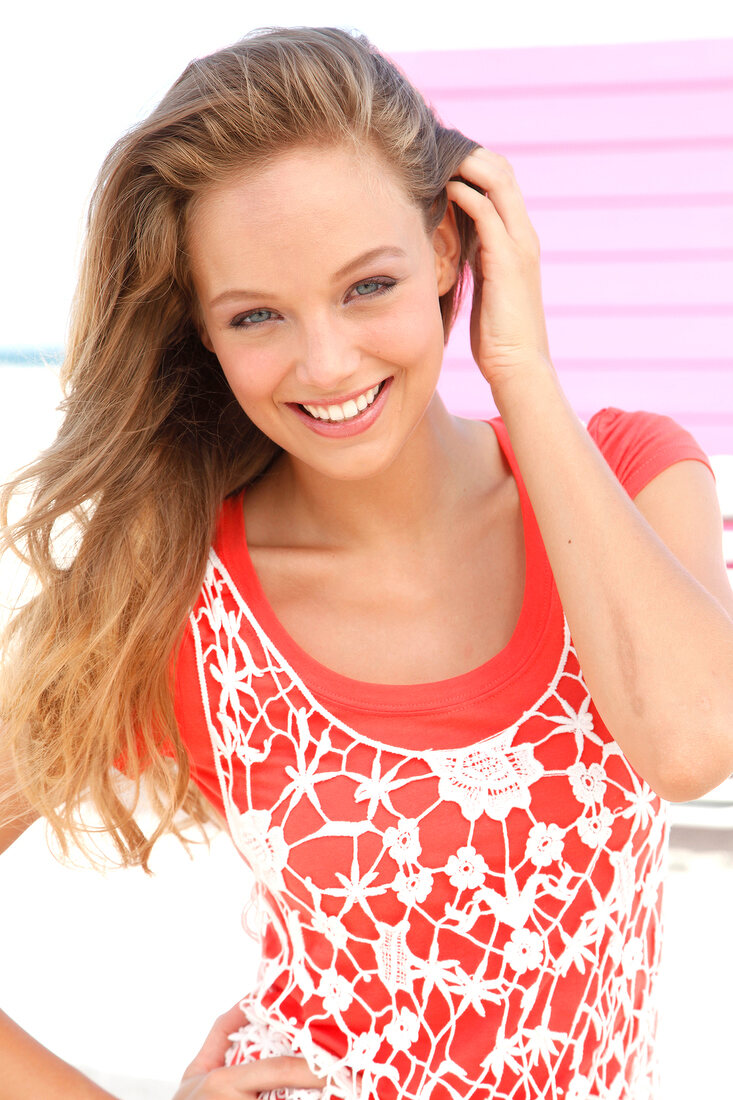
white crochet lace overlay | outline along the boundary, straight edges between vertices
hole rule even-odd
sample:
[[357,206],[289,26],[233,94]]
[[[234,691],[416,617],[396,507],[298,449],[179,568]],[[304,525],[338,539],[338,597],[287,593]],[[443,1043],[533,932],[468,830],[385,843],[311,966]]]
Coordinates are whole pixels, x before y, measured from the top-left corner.
[[654,1048],[661,903],[667,823],[666,806],[640,778],[596,716],[566,624],[561,658],[546,691],[510,727],[465,747],[416,751],[373,740],[343,723],[316,699],[263,630],[212,548],[200,599],[190,616],[203,704],[231,836],[256,879],[242,922],[262,948],[256,983],[240,1003],[250,1023],[235,1036],[227,1057],[230,1064],[279,1053],[298,1053],[327,1084],[323,1090],[279,1089],[262,1096],[310,1100],[446,1100],[468,1097],[497,1100],[652,1100],[658,1087]]

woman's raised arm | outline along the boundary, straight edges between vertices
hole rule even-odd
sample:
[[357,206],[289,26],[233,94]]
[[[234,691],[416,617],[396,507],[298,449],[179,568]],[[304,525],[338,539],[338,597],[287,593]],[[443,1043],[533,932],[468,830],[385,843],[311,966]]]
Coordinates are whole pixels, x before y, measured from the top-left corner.
[[604,723],[635,769],[661,797],[673,801],[692,800],[721,783],[733,769],[733,608],[722,557],[722,524],[710,474],[697,462],[686,462],[652,480],[636,506],[622,488],[567,400],[550,359],[541,290],[539,240],[531,224],[511,165],[502,157],[480,148],[459,166],[464,180],[447,184],[448,196],[476,221],[480,242],[471,321],[471,349],[505,423],[538,523],[585,680]]
[[733,770],[733,603],[722,557],[722,525],[712,477],[700,461],[679,462],[659,475],[632,502],[576,417],[549,370],[538,370],[526,385],[505,386],[497,397],[532,503],[586,682],[605,724],[635,769],[660,796],[671,801],[693,800],[723,781]]

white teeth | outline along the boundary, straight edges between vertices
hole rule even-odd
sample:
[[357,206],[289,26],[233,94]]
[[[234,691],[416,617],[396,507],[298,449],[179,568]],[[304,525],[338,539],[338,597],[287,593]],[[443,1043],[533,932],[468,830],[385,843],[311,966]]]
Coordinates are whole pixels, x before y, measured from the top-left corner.
[[379,390],[381,383],[364,393],[356,399],[350,399],[342,405],[330,405],[328,407],[305,404],[302,406],[315,418],[337,422],[352,418],[372,404]]

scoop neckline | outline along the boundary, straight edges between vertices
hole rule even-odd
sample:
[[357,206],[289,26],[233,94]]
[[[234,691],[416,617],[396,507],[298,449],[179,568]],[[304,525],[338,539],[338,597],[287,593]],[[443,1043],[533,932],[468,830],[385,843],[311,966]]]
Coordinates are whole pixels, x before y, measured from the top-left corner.
[[507,645],[481,665],[455,676],[435,681],[410,684],[385,684],[354,679],[337,672],[316,660],[293,639],[278,618],[263,589],[249,553],[244,512],[244,487],[226,499],[215,546],[229,570],[234,583],[260,625],[281,654],[314,693],[354,709],[391,713],[396,710],[415,712],[453,707],[506,689],[512,681],[520,679],[545,639],[552,622],[554,582],[538,525],[503,422],[498,417],[484,422],[491,425],[511,469],[519,490],[525,555],[525,573],[522,603],[519,616]]

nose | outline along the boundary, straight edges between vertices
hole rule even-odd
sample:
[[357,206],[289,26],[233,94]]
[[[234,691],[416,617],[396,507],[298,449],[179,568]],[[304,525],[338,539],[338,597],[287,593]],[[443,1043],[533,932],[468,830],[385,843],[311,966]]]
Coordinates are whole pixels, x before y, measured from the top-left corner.
[[357,377],[362,354],[344,325],[331,318],[322,317],[313,319],[303,325],[296,354],[295,375],[300,385],[307,389],[310,395],[336,396],[349,390],[350,383]]

